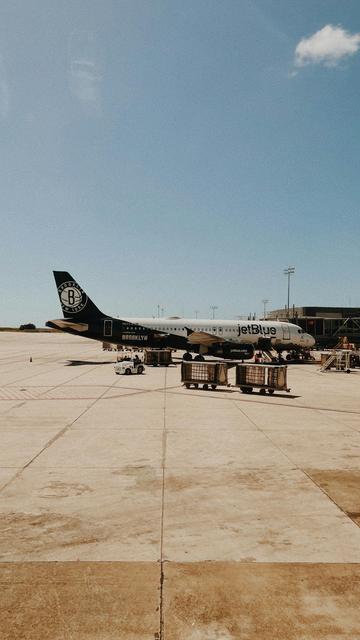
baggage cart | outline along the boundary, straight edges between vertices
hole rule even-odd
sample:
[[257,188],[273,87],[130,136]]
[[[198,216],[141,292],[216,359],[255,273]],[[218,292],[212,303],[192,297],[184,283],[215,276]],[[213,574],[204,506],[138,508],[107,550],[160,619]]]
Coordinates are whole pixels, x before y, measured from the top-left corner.
[[259,388],[261,395],[267,392],[272,395],[275,391],[284,391],[288,392],[291,390],[287,386],[287,365],[250,364],[236,364],[236,379],[235,386],[239,387],[243,393],[252,393],[254,388]]
[[181,367],[181,380],[186,388],[190,388],[192,384],[194,388],[198,388],[201,384],[203,389],[207,390],[210,386],[213,390],[220,386],[228,386],[228,367],[226,362],[212,362],[190,361],[183,361]]
[[173,363],[172,357],[172,353],[171,349],[146,349],[144,353],[144,364],[151,366],[168,366]]

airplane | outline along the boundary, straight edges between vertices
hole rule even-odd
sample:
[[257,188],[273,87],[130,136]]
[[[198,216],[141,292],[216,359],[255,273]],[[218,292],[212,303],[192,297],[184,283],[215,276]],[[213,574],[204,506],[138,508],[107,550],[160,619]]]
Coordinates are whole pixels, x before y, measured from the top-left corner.
[[203,360],[205,354],[230,359],[249,359],[253,357],[255,349],[267,351],[275,350],[280,354],[283,350],[299,352],[314,347],[315,341],[311,335],[306,333],[297,325],[288,322],[272,321],[236,321],[215,319],[155,318],[115,318],[102,313],[70,274],[63,271],[53,271],[64,318],[46,322],[46,326],[72,334],[129,347],[168,348],[185,350],[184,359],[191,360],[193,353],[197,354],[194,358]]

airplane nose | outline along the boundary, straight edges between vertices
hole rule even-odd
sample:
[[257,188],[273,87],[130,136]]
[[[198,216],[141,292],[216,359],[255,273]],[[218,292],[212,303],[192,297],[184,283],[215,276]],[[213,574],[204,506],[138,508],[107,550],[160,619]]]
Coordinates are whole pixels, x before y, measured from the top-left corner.
[[314,346],[315,345],[315,341],[314,337],[309,334],[306,334],[306,337],[308,345],[310,348]]

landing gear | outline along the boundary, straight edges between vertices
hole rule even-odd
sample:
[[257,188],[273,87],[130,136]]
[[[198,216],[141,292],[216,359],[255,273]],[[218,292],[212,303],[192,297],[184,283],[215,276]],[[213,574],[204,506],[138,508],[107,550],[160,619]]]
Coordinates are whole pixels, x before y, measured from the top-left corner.
[[183,355],[183,361],[191,361],[193,358],[191,353],[189,352],[185,352]]
[[202,354],[198,354],[194,357],[194,361],[205,361],[205,359],[203,355]]

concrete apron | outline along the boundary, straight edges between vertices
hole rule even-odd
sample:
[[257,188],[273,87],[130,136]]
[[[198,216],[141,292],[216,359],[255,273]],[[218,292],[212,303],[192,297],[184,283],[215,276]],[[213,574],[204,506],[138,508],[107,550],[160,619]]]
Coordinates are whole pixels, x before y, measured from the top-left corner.
[[[0,432],[3,445],[0,452],[0,638],[36,640],[99,639],[279,640],[360,638],[360,528],[360,463],[359,374],[341,377],[334,373],[317,376],[313,367],[291,367],[288,378],[295,396],[247,397],[232,389],[209,392],[184,391],[179,383],[179,369],[148,369],[146,376],[114,376],[110,355],[101,353],[98,344],[57,334],[21,336],[22,344],[0,334]],[[33,363],[24,362],[31,349]]]

